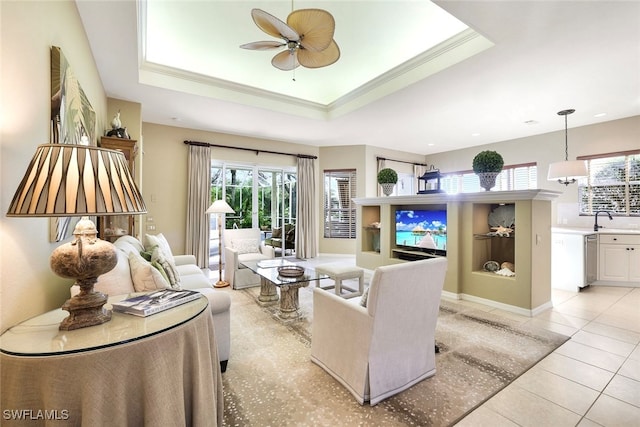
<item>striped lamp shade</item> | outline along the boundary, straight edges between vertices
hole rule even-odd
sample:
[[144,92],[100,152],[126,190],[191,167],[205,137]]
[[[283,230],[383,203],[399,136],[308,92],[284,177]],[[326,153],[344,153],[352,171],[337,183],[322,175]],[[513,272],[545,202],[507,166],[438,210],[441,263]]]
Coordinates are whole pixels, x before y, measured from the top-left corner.
[[39,146],[11,202],[7,216],[31,216],[42,217],[141,214],[147,212],[143,199],[131,175],[126,158],[122,152],[92,146],[61,144],[45,144]]

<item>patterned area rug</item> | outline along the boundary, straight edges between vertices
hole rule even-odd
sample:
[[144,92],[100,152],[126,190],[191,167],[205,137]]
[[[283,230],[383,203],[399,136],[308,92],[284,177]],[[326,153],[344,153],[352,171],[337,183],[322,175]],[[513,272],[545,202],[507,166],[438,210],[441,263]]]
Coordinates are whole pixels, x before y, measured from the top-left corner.
[[260,306],[256,300],[260,288],[232,291],[231,356],[227,370],[223,375],[225,405],[224,426],[451,426],[507,385],[569,338],[563,335],[520,325],[516,322],[452,302],[442,301],[436,332],[436,340],[441,352],[436,355],[436,375],[374,406],[360,405],[346,389],[322,369],[310,361],[312,309],[312,287],[300,289],[301,320],[285,324],[274,317],[276,306]]

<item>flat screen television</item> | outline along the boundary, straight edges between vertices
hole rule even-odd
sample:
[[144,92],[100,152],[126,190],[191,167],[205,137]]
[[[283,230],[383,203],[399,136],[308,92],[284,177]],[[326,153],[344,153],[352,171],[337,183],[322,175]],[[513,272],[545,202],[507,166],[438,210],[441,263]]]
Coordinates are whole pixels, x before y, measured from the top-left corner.
[[447,241],[447,213],[445,209],[436,210],[416,209],[404,209],[400,210],[396,210],[396,230],[395,243],[398,248],[409,249],[414,249],[426,252],[434,253],[440,255],[446,255]]

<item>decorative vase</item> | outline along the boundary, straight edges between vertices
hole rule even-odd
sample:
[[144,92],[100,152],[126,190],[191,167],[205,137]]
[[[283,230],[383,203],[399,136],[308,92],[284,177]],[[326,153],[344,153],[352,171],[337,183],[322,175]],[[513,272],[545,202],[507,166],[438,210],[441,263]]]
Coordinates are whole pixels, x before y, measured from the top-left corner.
[[383,193],[387,196],[391,195],[393,192],[395,185],[395,183],[382,183],[380,184],[383,190]]
[[477,173],[478,176],[480,181],[480,186],[486,190],[484,191],[488,191],[495,186],[496,182],[496,178],[499,174],[499,172],[480,172],[482,173]]

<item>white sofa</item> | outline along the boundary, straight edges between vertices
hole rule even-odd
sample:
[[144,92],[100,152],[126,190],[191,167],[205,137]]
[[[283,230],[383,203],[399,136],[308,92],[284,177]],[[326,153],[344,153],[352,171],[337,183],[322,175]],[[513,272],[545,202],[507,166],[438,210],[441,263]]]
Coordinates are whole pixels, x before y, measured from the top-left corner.
[[[345,299],[323,289],[315,288],[313,296],[313,322],[311,360],[320,366],[348,389],[361,405],[368,401],[373,405],[435,374],[435,330],[447,264],[446,257],[378,267],[374,272],[369,287],[360,298]],[[366,307],[361,305],[366,298]]]
[[[94,289],[111,296],[147,291],[162,287],[167,287],[167,282],[161,273],[139,254],[146,249],[138,239],[127,235],[117,239],[114,244],[118,250],[118,261],[116,267],[109,272],[99,277]],[[198,291],[207,297],[213,317],[216,344],[222,372],[225,372],[230,354],[230,310],[231,300],[229,295],[224,291],[213,288],[211,281],[197,265],[194,255],[172,255],[175,266],[175,270],[179,276],[180,288]],[[71,290],[71,295],[79,293],[79,287],[75,284]],[[160,237],[168,245],[161,234],[157,236],[145,236],[152,239]],[[148,251],[150,242],[146,242]]]
[[229,229],[224,231],[225,259],[224,279],[229,282],[233,289],[240,289],[260,285],[260,278],[257,274],[241,265],[242,261],[258,261],[266,259],[271,259],[275,257],[275,248],[261,244],[261,231],[255,227],[251,229]]

